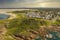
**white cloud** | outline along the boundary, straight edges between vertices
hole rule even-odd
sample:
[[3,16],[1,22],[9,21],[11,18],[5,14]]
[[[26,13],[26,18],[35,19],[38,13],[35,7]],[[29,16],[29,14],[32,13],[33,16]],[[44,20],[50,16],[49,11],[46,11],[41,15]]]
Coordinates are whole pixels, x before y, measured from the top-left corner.
[[13,2],[9,3],[10,2],[2,3],[0,4],[0,8],[15,8],[28,7],[60,7],[60,2],[59,4],[60,0],[14,0]]

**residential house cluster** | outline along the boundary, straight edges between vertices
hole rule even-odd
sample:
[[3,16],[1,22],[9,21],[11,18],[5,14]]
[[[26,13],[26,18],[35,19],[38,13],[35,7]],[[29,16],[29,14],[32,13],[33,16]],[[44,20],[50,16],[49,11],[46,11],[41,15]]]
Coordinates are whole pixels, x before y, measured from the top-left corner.
[[29,18],[37,18],[48,19],[52,19],[56,17],[60,17],[60,12],[56,12],[52,10],[53,11],[45,11],[41,10],[43,11],[37,11],[27,12],[26,16],[27,15]]

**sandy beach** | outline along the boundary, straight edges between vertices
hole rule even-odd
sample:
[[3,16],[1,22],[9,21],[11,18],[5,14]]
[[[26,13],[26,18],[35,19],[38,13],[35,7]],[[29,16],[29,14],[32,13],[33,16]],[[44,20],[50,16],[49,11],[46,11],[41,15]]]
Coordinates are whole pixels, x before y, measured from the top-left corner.
[[0,14],[4,14],[9,15],[11,16],[7,19],[11,19],[16,18],[16,14],[11,13],[7,13],[7,11],[0,11]]

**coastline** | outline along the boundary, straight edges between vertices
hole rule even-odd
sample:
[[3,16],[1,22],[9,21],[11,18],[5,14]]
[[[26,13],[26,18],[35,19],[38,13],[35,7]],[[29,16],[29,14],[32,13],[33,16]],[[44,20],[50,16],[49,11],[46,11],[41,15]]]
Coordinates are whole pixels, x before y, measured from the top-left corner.
[[16,14],[9,13],[5,12],[1,11],[3,12],[0,12],[0,14],[5,14],[11,16],[7,19],[11,19],[16,18]]

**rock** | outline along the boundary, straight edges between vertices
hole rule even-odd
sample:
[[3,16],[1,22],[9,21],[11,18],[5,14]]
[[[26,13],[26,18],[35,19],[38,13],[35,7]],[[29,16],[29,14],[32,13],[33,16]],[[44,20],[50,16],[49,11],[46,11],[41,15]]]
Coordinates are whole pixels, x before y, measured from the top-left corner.
[[47,34],[46,37],[48,38],[52,38],[53,37],[52,34]]

